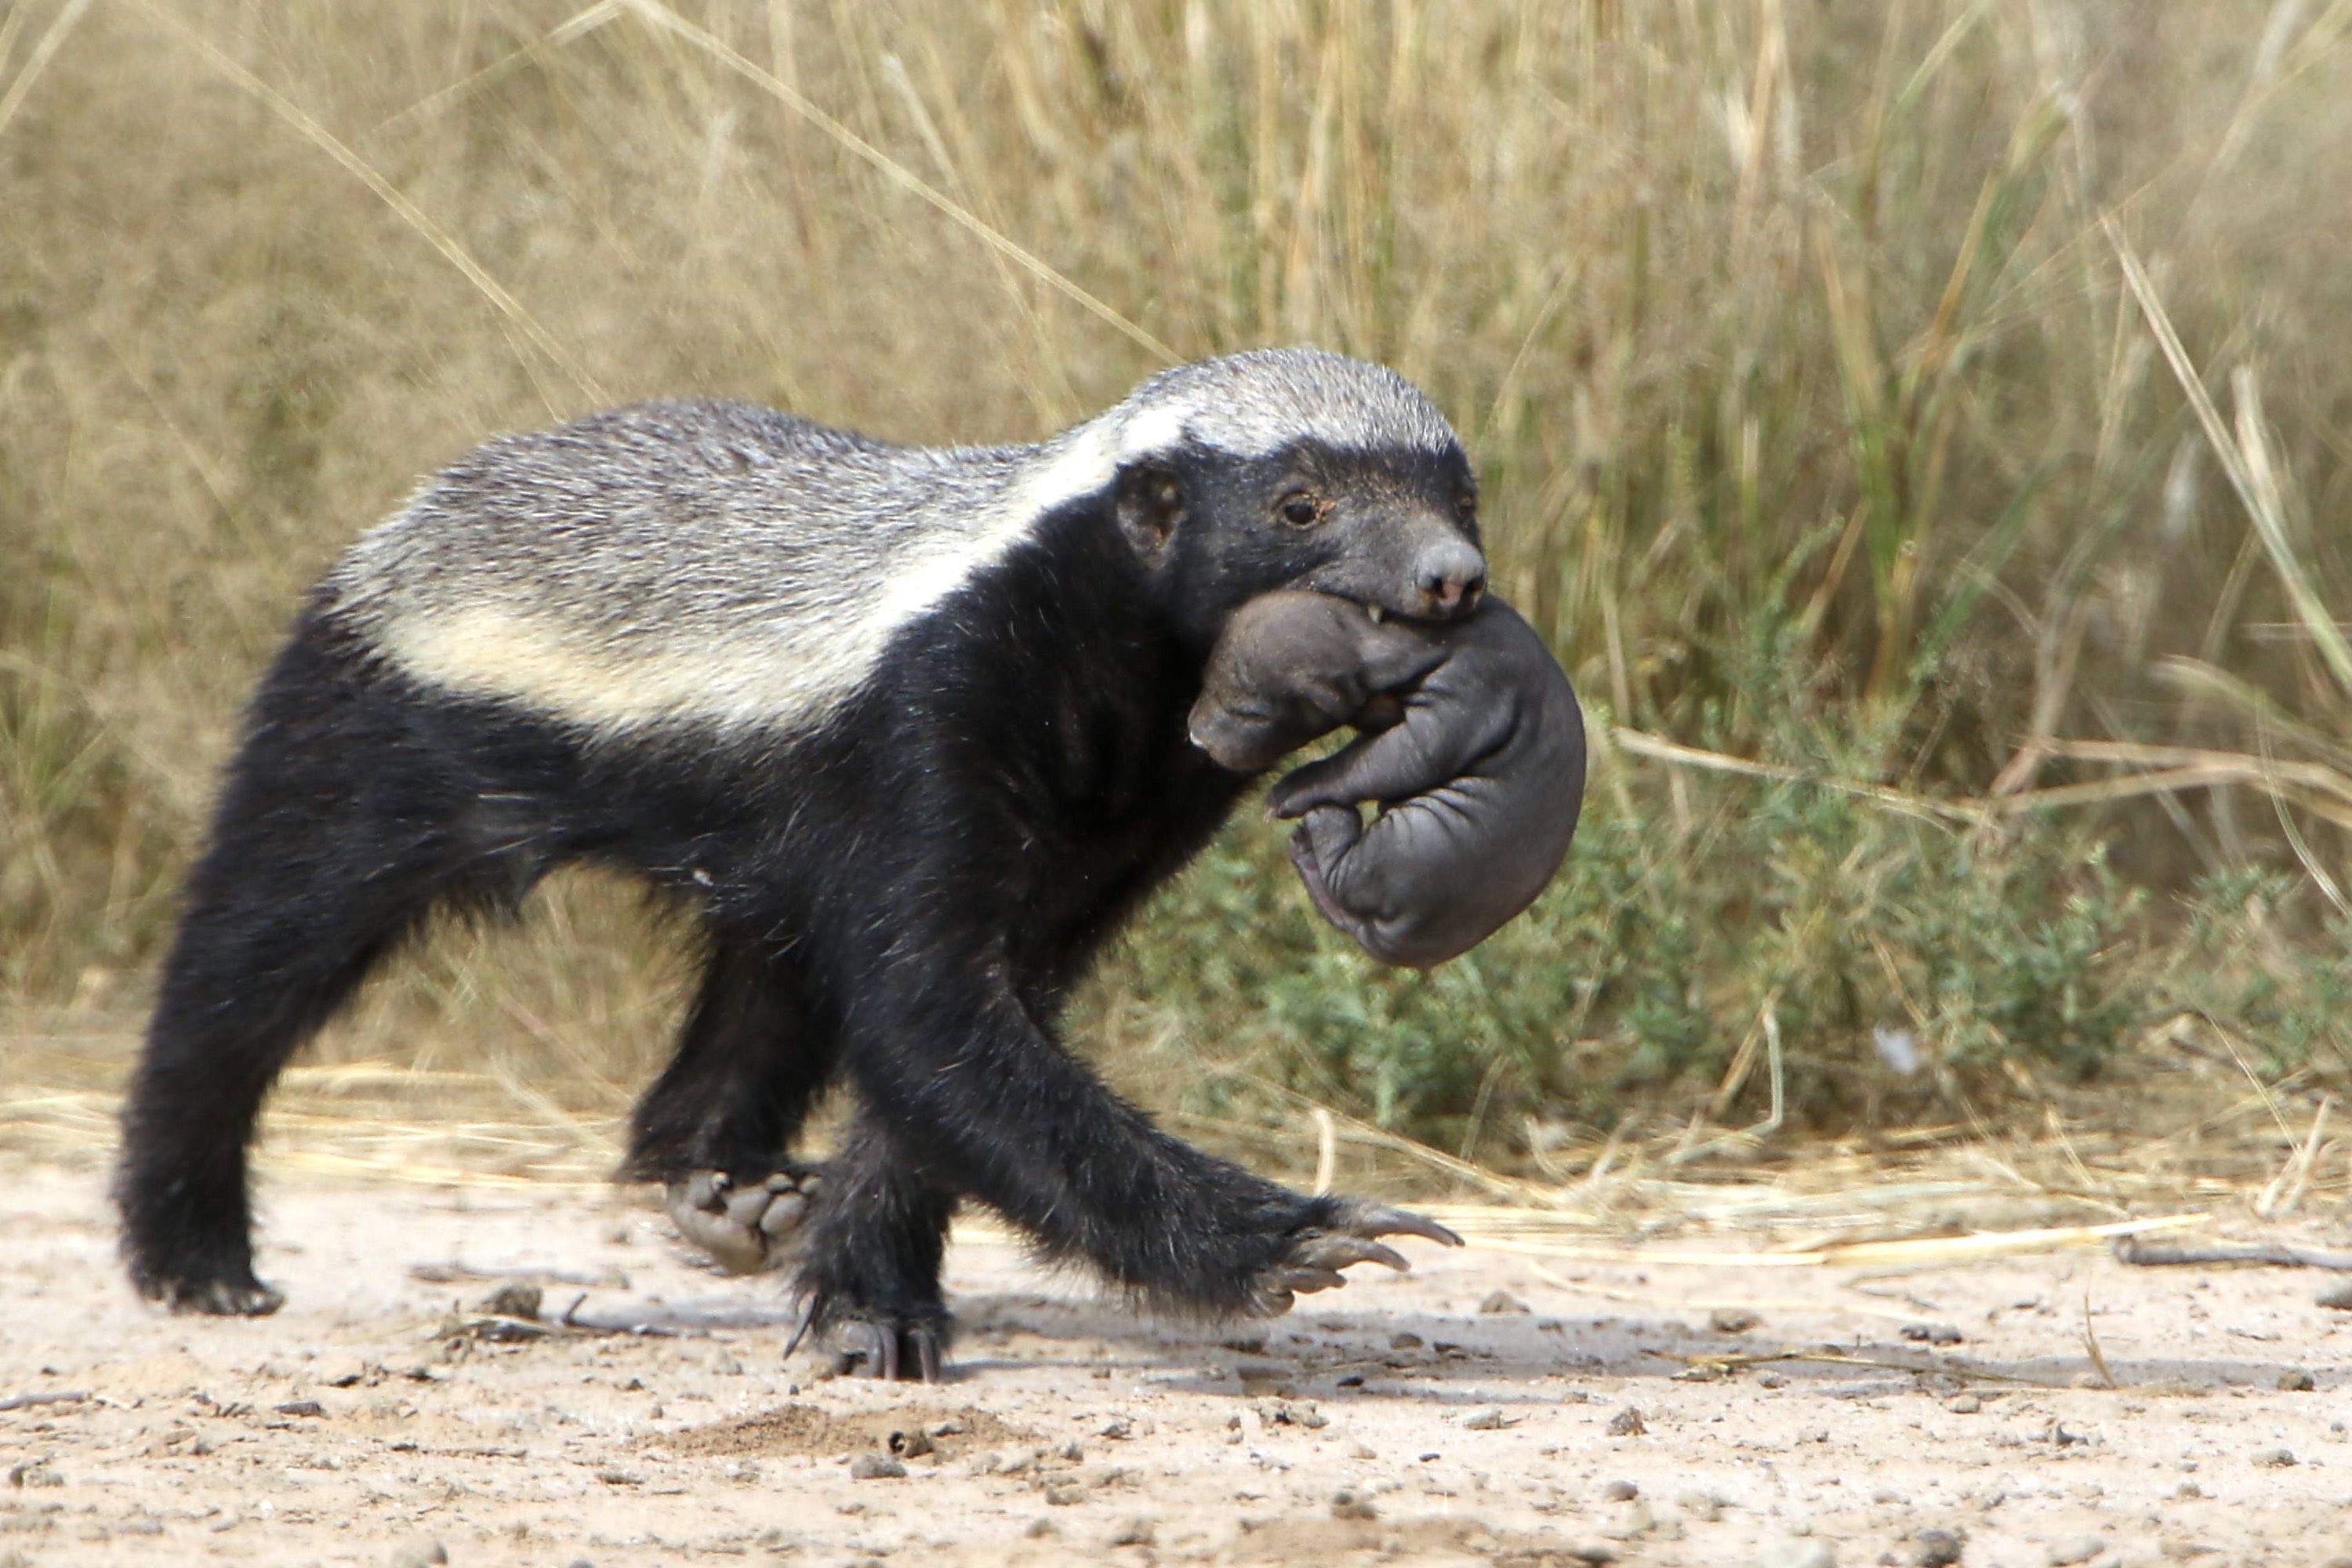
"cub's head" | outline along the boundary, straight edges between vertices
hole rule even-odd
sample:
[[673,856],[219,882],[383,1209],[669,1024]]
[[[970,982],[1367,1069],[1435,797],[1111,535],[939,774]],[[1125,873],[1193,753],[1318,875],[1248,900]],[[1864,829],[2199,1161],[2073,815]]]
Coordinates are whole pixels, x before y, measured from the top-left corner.
[[1469,613],[1486,584],[1474,477],[1454,431],[1422,393],[1389,369],[1318,351],[1293,349],[1247,353],[1178,367],[1150,380],[1096,425],[1115,446],[1114,509],[1120,534],[1144,567],[1165,612],[1205,644],[1241,604],[1275,588],[1312,588],[1403,618],[1441,622]]

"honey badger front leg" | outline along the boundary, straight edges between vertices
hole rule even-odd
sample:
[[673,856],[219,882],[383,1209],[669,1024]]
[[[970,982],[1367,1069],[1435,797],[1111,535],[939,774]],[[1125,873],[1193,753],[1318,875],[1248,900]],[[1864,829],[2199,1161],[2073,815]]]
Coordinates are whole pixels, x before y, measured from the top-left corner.
[[857,984],[844,1016],[844,1060],[863,1104],[860,1133],[818,1192],[800,1284],[815,1330],[873,1347],[867,1372],[929,1373],[921,1351],[945,1335],[936,1273],[949,1194],[976,1197],[1034,1238],[1050,1257],[1085,1261],[1152,1306],[1198,1316],[1276,1316],[1298,1295],[1341,1285],[1343,1269],[1361,1261],[1407,1266],[1380,1237],[1407,1234],[1457,1246],[1454,1233],[1420,1216],[1345,1197],[1301,1195],[1169,1137],[1060,1047],[1023,1004],[1003,964],[940,931],[899,932],[847,964]]

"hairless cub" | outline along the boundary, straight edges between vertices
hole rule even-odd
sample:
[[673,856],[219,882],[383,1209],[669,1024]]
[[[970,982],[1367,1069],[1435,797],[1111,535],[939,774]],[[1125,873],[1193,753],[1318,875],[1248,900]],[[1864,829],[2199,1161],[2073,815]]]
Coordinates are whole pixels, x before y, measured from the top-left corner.
[[[1276,816],[1303,819],[1291,840],[1291,857],[1320,912],[1374,957],[1396,965],[1428,968],[1465,952],[1529,906],[1560,866],[1578,818],[1586,765],[1581,714],[1568,679],[1538,637],[1513,609],[1491,596],[1470,618],[1441,626],[1375,621],[1360,605],[1318,594],[1284,591],[1261,595],[1234,616],[1217,644],[1190,721],[1192,738],[1215,762],[1237,772],[1263,772],[1287,752],[1345,723],[1362,732],[1337,754],[1294,770],[1271,793]],[[1369,825],[1358,814],[1363,802],[1377,808]]]

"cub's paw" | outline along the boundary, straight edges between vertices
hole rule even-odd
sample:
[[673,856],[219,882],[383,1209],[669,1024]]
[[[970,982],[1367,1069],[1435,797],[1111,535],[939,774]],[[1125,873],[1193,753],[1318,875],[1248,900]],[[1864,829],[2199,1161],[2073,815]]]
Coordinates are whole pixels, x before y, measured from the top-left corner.
[[1349,1201],[1341,1205],[1329,1223],[1297,1232],[1283,1258],[1259,1273],[1250,1284],[1245,1310],[1253,1317],[1273,1318],[1289,1311],[1297,1295],[1344,1286],[1343,1269],[1359,1263],[1376,1262],[1399,1271],[1409,1271],[1410,1264],[1401,1254],[1376,1238],[1388,1236],[1413,1236],[1454,1247],[1464,1244],[1458,1235],[1433,1221],[1401,1209]]
[[779,1269],[793,1256],[823,1173],[821,1167],[796,1165],[779,1170],[760,1180],[738,1182],[724,1172],[704,1171],[667,1185],[666,1208],[682,1236],[725,1272],[740,1276]]
[[940,1384],[952,1324],[943,1310],[935,1314],[909,1317],[882,1314],[845,1316],[835,1319],[825,1330],[824,1343],[835,1376]]

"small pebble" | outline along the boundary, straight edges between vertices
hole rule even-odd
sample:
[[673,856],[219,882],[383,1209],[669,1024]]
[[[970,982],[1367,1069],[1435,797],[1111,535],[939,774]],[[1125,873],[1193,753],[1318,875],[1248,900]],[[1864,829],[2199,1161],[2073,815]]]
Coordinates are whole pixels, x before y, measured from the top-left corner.
[[1918,1533],[1915,1539],[1914,1563],[1917,1568],[1952,1568],[1962,1562],[1962,1541],[1956,1532],[1932,1528]]
[[1688,1515],[1698,1521],[1711,1523],[1719,1521],[1723,1514],[1724,1500],[1711,1493],[1699,1490],[1687,1490],[1676,1496],[1676,1504]]
[[2315,1389],[2315,1380],[2310,1372],[2295,1368],[2283,1373],[2278,1378],[2276,1386],[2283,1392],[2310,1392]]
[[1515,1420],[1506,1416],[1499,1408],[1492,1408],[1475,1413],[1462,1423],[1466,1429],[1482,1431],[1503,1430],[1517,1424]]
[[1628,1406],[1613,1416],[1608,1424],[1606,1430],[1611,1436],[1629,1436],[1644,1435],[1647,1429],[1643,1414],[1637,1407]]
[[1484,1315],[1524,1314],[1531,1310],[1527,1303],[1506,1289],[1498,1289],[1489,1293],[1481,1302],[1478,1310]]
[[446,1549],[437,1540],[423,1540],[409,1543],[396,1551],[390,1560],[391,1568],[436,1568],[449,1562]]
[[2052,1544],[2046,1550],[2046,1560],[2052,1568],[2069,1568],[2073,1565],[2089,1562],[2104,1551],[2105,1542],[2095,1534],[2064,1540]]
[[1389,1349],[1401,1351],[1421,1348],[1424,1343],[1423,1337],[1411,1331],[1399,1331],[1391,1336]]
[[1787,1386],[1789,1380],[1785,1374],[1777,1371],[1768,1370],[1759,1375],[1757,1381],[1761,1387],[1769,1390],[1777,1390]]
[[1630,1480],[1617,1479],[1606,1483],[1601,1489],[1602,1499],[1613,1502],[1622,1502],[1633,1500],[1639,1495],[1638,1486]]
[[851,1463],[850,1474],[853,1480],[867,1480],[880,1479],[904,1479],[908,1474],[905,1465],[898,1459],[881,1453],[866,1453],[859,1456]]
[[1050,1520],[1041,1517],[1032,1521],[1024,1532],[1026,1537],[1032,1539],[1040,1539],[1053,1537],[1058,1533],[1057,1529]]
[[2317,1298],[2317,1304],[2323,1308],[2339,1310],[2352,1311],[2352,1285],[2347,1285],[2322,1294]]
[[1063,1484],[1047,1487],[1045,1495],[1048,1506],[1060,1507],[1074,1506],[1083,1501],[1086,1495],[1082,1488],[1073,1484]]
[[1972,1415],[1979,1413],[1984,1408],[1980,1397],[1973,1394],[1963,1394],[1955,1396],[1945,1402],[1944,1408],[1950,1413],[1959,1415]]
[[499,1287],[484,1299],[481,1304],[484,1311],[495,1316],[528,1321],[539,1321],[543,1302],[543,1292],[541,1287],[524,1282],[509,1282]]
[[1637,1499],[1624,1506],[1622,1514],[1600,1531],[1601,1536],[1611,1541],[1624,1542],[1640,1541],[1651,1535],[1658,1528],[1655,1515],[1646,1501]]
[[1745,1309],[1718,1308],[1712,1311],[1709,1318],[1709,1327],[1716,1332],[1727,1334],[1745,1333],[1760,1326],[1762,1321],[1759,1314]]
[[1349,1489],[1342,1489],[1335,1493],[1330,1505],[1330,1513],[1336,1520],[1372,1521],[1378,1518],[1378,1511],[1371,1500]]
[[2291,1468],[2298,1462],[2290,1449],[2284,1447],[2274,1447],[2263,1450],[2255,1454],[2252,1461],[2255,1465],[2265,1468]]
[[1156,1539],[1156,1528],[1151,1521],[1139,1518],[1128,1521],[1118,1528],[1108,1538],[1108,1544],[1113,1548],[1128,1546],[1151,1546]]
[[1600,1542],[1585,1542],[1570,1545],[1564,1551],[1564,1555],[1572,1562],[1596,1568],[1614,1563],[1618,1560],[1618,1554],[1612,1546]]
[[356,1357],[343,1356],[328,1359],[321,1365],[317,1375],[317,1383],[329,1387],[348,1387],[361,1383],[366,1376],[366,1364]]
[[1833,1550],[1828,1542],[1819,1540],[1799,1539],[1776,1541],[1767,1545],[1755,1560],[1756,1568],[1834,1568],[1835,1557]]
[[1912,1323],[1902,1326],[1901,1335],[1905,1340],[1937,1345],[1962,1343],[1963,1337],[1958,1328],[1947,1323]]

